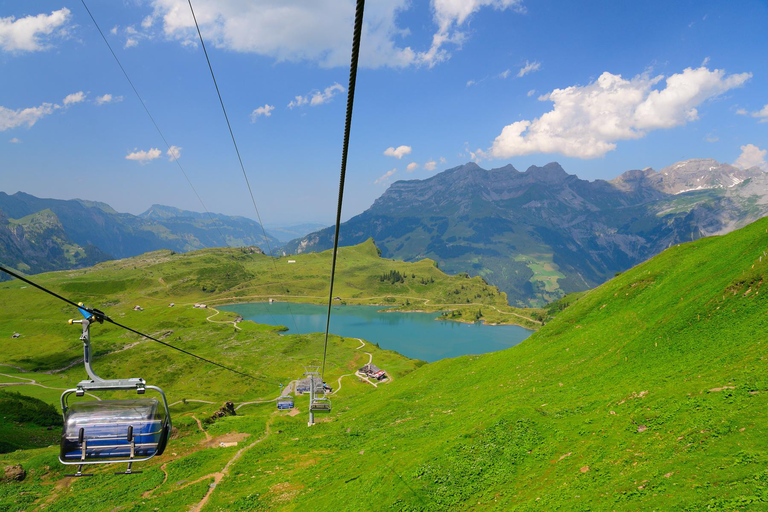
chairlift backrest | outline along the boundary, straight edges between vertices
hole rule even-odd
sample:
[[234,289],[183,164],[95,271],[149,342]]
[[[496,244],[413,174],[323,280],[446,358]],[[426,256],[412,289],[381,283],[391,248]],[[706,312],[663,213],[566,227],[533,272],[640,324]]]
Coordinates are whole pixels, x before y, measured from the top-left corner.
[[112,400],[79,402],[71,405],[64,413],[64,428],[61,441],[60,461],[80,463],[123,460],[128,461],[146,458],[162,454],[165,448],[169,433],[167,416],[159,406],[159,401],[155,399],[135,399],[133,400]]

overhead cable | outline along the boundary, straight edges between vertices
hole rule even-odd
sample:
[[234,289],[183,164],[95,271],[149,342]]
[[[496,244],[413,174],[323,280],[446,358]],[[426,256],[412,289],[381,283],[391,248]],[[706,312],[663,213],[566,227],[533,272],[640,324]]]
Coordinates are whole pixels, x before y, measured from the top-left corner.
[[335,229],[328,303],[321,378],[324,374],[326,360],[333,293],[338,247],[345,180],[354,98],[363,19],[365,0],[357,0],[354,27],[347,102],[343,145],[338,198]]
[[[247,187],[255,212],[263,234],[264,240],[267,246],[269,256],[273,257],[271,246],[263,223],[256,202],[234,134],[231,125],[218,85],[199,25],[191,1],[192,0],[188,0],[189,5],[205,57],[226,122],[229,132]],[[289,304],[288,306],[289,312],[298,333],[298,326]],[[279,273],[274,259],[272,260],[276,278],[280,281]]]
[[203,201],[181,164],[177,156],[177,151],[174,150],[167,140],[159,126],[150,112],[146,104],[113,49],[84,0],[80,1],[88,13],[91,19],[112,55],[142,106],[167,148],[168,154],[175,162],[189,185],[192,189],[198,200],[211,221],[214,227],[218,232],[224,244],[229,245],[226,238],[216,223],[210,211],[208,210]]
[[79,309],[81,309],[91,314],[99,322],[104,321],[148,339],[156,342],[190,356],[228,371],[253,379],[261,381],[270,384],[274,384],[263,378],[248,374],[221,364],[188,351],[124,325],[112,319],[103,312],[97,309],[91,308],[78,304],[73,301],[58,294],[32,281],[25,277],[0,265],[0,271],[1,271],[34,287],[59,299]]

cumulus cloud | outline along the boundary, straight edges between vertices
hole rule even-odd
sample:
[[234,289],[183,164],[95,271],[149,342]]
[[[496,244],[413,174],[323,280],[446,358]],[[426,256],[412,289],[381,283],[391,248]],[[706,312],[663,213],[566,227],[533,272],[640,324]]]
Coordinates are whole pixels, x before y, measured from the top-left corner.
[[759,118],[761,123],[764,122],[768,122],[768,104],[766,104],[761,110],[751,113],[752,117]]
[[518,79],[519,78],[523,77],[528,74],[539,70],[541,66],[541,63],[536,61],[530,62],[526,60],[526,64],[520,69],[517,75]]
[[[318,0],[288,3],[275,0],[196,0],[195,12],[204,37],[214,46],[240,52],[255,53],[273,58],[278,61],[313,61],[324,67],[348,66],[349,62],[349,36],[352,28],[355,8],[353,0]],[[522,0],[432,0],[431,7],[433,22],[437,27],[428,49],[418,50],[402,44],[402,39],[409,34],[409,29],[398,25],[399,14],[411,8],[409,0],[381,0],[367,4],[363,30],[365,43],[361,48],[360,65],[364,67],[405,67],[415,65],[431,66],[450,58],[446,45],[459,48],[468,36],[462,30],[472,15],[483,8],[522,10]],[[193,41],[196,36],[194,22],[186,4],[177,0],[152,0],[154,18],[161,20],[165,36],[183,43]]]
[[378,184],[383,182],[389,180],[390,177],[395,174],[397,170],[396,169],[392,169],[374,181],[374,184]]
[[499,74],[499,77],[503,79],[507,79],[510,75],[511,74],[511,70],[510,69],[506,69],[506,70]]
[[436,169],[437,163],[436,161],[432,160],[427,162],[424,164],[424,169],[428,171],[432,171]]
[[745,169],[757,167],[768,173],[768,163],[766,160],[766,155],[768,154],[768,150],[762,149],[752,144],[748,144],[740,147],[742,152],[733,165],[740,168]]
[[639,75],[629,80],[605,71],[596,81],[584,86],[573,86],[556,90],[538,99],[554,103],[552,110],[533,120],[518,121],[504,127],[487,153],[482,152],[478,155],[502,158],[538,153],[559,153],[566,156],[586,159],[600,157],[615,149],[617,141],[643,138],[649,131],[676,127],[698,119],[697,107],[707,100],[745,83],[752,75],[748,73],[726,75],[725,70],[701,68],[688,68],[667,78],[663,88],[655,88],[665,77],[659,76]]
[[266,103],[264,106],[261,106],[253,110],[250,116],[251,122],[255,122],[258,118],[262,116],[266,117],[270,117],[272,112],[275,107]]
[[44,41],[47,36],[51,36],[55,31],[60,35],[66,32],[62,26],[72,17],[70,12],[66,7],[48,14],[31,15],[17,19],[13,16],[0,18],[0,49],[10,52],[28,52],[45,50],[51,46]]
[[440,157],[440,163],[446,163],[446,159],[444,157]]
[[527,97],[529,97],[533,96],[536,92],[536,90],[534,89],[532,89],[527,92]]
[[100,106],[108,103],[119,102],[123,101],[123,96],[114,96],[108,93],[101,96],[96,96],[95,103]]
[[311,92],[304,96],[298,95],[288,104],[288,108],[293,109],[293,108],[307,105],[314,106],[318,106],[330,102],[333,97],[337,94],[345,91],[344,87],[337,83],[327,87],[322,91],[316,90]]
[[84,101],[86,94],[82,91],[78,91],[80,92],[73,93],[66,96],[63,101],[64,106],[69,106],[73,104],[79,103]]
[[400,159],[404,156],[410,154],[412,151],[412,147],[408,146],[402,145],[396,148],[394,147],[390,147],[385,150],[383,154],[386,156],[391,156]]
[[36,107],[31,107],[15,110],[0,106],[0,131],[4,131],[10,129],[25,125],[30,128],[39,120],[43,117],[52,113],[57,106],[50,103],[45,103]]
[[126,49],[138,46],[138,39],[129,37],[126,41],[124,45],[124,49]]
[[147,29],[151,28],[154,22],[154,20],[153,16],[149,15],[144,18],[141,23],[142,28]]
[[19,139],[15,137],[9,140],[10,143],[15,144],[20,144],[22,141]]
[[182,148],[174,145],[171,145],[167,151],[166,150],[166,154],[169,158],[169,161],[173,161],[179,159],[181,156],[181,152]]
[[417,163],[413,162],[412,162],[407,165],[406,170],[408,172],[412,172],[420,167],[419,166]]
[[133,152],[125,156],[125,159],[134,161],[138,161],[142,165],[144,165],[151,161],[160,157],[162,153],[158,148],[152,148],[147,151],[142,150],[138,150],[135,148]]
[[51,114],[55,111],[61,109],[66,110],[70,105],[82,102],[85,98],[85,93],[81,91],[66,96],[62,102],[64,106],[57,104],[45,102],[39,106],[20,109],[12,109],[0,106],[0,131],[4,131],[26,125],[27,129],[31,127],[38,121],[44,117]]
[[738,108],[735,113],[738,115],[748,115],[749,113],[746,109],[742,108]]

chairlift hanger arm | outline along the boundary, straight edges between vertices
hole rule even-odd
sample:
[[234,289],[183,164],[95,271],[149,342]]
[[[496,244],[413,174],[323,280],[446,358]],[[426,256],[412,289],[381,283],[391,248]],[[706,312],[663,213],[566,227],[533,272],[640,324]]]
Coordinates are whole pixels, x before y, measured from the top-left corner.
[[[239,375],[266,383],[271,385],[275,383],[259,377],[242,372],[195,354],[175,346],[122,324],[112,319],[103,312],[98,309],[86,307],[82,302],[78,304],[28,279],[21,275],[0,265],[0,271],[4,272],[28,284],[73,306],[78,309],[87,321],[96,321],[100,323],[107,322],[133,333],[195,358]],[[77,323],[73,320],[72,323]]]

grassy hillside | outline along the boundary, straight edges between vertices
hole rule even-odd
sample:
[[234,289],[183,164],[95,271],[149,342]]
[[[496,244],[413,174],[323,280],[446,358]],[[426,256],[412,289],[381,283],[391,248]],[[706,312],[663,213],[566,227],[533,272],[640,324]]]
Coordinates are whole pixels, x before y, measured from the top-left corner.
[[[763,283],[768,273],[768,219],[730,234],[673,247],[579,298],[523,343],[504,352],[445,360],[398,374],[391,384],[374,389],[350,380],[335,398],[334,411],[309,430],[305,415],[291,417],[257,405],[241,416],[221,419],[201,432],[191,416],[212,412],[209,406],[187,403],[177,416],[178,434],[167,454],[145,466],[144,475],[119,480],[105,472],[94,478],[65,482],[55,462],[55,449],[28,450],[0,456],[2,464],[22,464],[30,471],[26,482],[0,486],[0,503],[31,509],[46,504],[46,510],[185,510],[200,504],[204,510],[358,510],[368,508],[402,510],[764,510],[768,505],[768,422],[765,414],[768,391],[763,340],[768,323]],[[202,379],[214,388],[220,381],[191,366],[173,371],[182,382],[166,382],[188,393],[208,389],[183,379]],[[158,367],[152,356],[126,351],[121,359],[102,358],[109,368],[121,368],[129,356],[147,368]],[[198,342],[198,350],[216,343],[219,355],[235,350],[239,334],[221,333],[222,342]],[[339,372],[354,349],[351,340],[339,340],[334,366]],[[268,363],[243,352],[243,361],[256,371],[280,374]],[[210,448],[224,434],[241,436],[238,448]],[[245,392],[233,378],[226,397]],[[203,335],[214,335],[218,329],[211,324]]]

